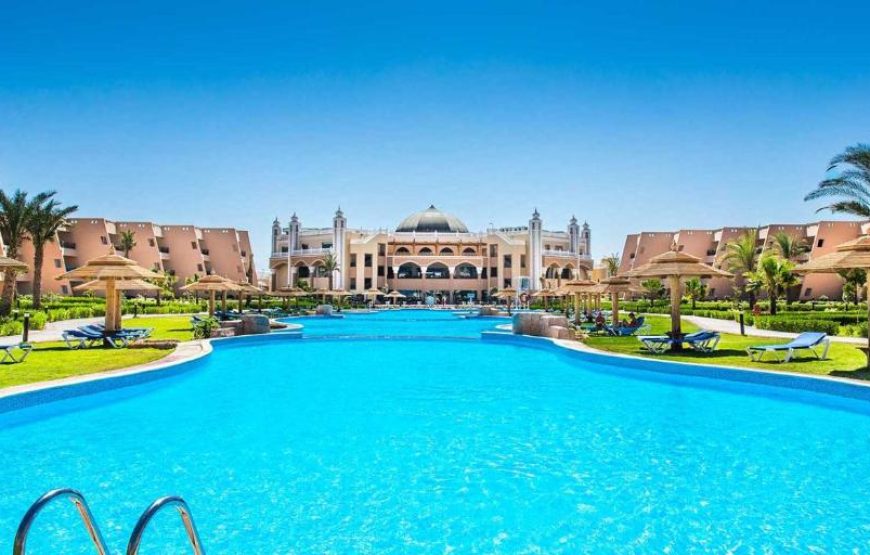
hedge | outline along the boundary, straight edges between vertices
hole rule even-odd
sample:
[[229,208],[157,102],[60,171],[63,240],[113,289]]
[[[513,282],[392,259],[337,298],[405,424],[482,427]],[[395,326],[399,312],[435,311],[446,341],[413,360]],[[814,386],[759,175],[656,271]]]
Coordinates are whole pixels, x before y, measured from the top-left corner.
[[840,330],[840,324],[836,321],[821,319],[799,318],[783,318],[776,316],[770,317],[760,317],[756,318],[755,326],[760,329],[796,333],[811,331],[818,332],[823,332],[829,335],[838,335]]

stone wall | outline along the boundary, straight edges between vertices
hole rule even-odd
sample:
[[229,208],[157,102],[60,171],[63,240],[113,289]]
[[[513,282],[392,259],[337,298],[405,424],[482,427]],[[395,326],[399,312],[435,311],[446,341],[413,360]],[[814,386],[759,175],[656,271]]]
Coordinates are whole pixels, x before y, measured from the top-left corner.
[[512,325],[513,333],[519,335],[524,335],[562,339],[572,339],[572,333],[570,329],[568,320],[565,316],[536,312],[523,312],[514,315]]

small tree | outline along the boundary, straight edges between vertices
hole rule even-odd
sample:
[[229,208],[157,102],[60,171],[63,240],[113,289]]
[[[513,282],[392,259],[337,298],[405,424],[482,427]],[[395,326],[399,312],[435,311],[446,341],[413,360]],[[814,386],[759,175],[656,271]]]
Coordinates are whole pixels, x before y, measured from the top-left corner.
[[646,291],[646,295],[651,301],[655,301],[663,295],[664,291],[664,286],[660,279],[653,278],[641,282],[641,287]]
[[602,259],[603,264],[608,273],[608,276],[613,276],[619,274],[620,262],[620,258],[619,253],[612,253],[612,254]]
[[340,272],[340,265],[338,259],[332,253],[328,253],[324,258],[323,265],[324,271],[326,272],[328,279],[328,288],[331,292],[333,289],[334,272]]
[[694,310],[696,306],[696,301],[705,299],[707,287],[697,276],[688,280],[685,285],[685,295],[690,298],[692,310]]
[[[41,193],[29,200],[26,192],[17,189],[11,196],[0,190],[0,230],[6,250],[6,256],[10,258],[17,258],[23,241],[27,233],[27,227],[36,208],[45,203],[54,193]],[[10,313],[16,290],[15,270],[10,269],[5,271],[2,296],[0,303],[0,315],[6,315]]]
[[748,299],[750,308],[754,307],[756,299],[755,294],[756,289],[750,285],[751,276],[756,269],[757,263],[757,230],[752,229],[747,231],[738,238],[726,244],[726,253],[723,259],[724,265],[737,276],[739,286]]
[[856,306],[860,302],[861,298],[860,292],[866,283],[866,271],[862,269],[851,269],[838,271],[839,276],[844,280],[843,295],[844,302],[848,303],[850,299],[854,300]]
[[793,272],[794,264],[774,254],[767,254],[759,260],[758,268],[750,277],[750,285],[753,290],[766,290],[770,304],[770,314],[774,316],[777,312],[777,300],[787,289],[800,283],[799,277]]
[[124,256],[129,259],[130,252],[137,244],[135,240],[135,232],[131,230],[125,230],[120,233],[119,237],[120,241],[119,245],[120,249],[124,252]]

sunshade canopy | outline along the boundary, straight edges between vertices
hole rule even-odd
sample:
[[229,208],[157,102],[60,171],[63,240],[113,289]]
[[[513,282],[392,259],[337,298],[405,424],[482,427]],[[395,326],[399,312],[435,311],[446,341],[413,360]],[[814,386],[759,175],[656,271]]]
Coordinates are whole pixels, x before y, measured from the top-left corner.
[[57,277],[58,280],[119,280],[142,279],[163,279],[162,275],[146,268],[139,266],[135,261],[116,254],[109,254],[89,260],[82,266],[76,268]]

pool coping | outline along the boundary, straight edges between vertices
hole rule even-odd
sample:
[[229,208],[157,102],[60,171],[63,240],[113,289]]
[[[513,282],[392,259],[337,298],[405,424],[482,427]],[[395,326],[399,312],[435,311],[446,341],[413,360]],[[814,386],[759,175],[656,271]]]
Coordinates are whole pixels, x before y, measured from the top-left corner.
[[482,331],[482,338],[530,344],[545,344],[570,352],[583,354],[602,359],[608,359],[630,364],[631,369],[673,376],[693,377],[725,382],[762,385],[781,389],[785,391],[800,391],[870,402],[870,381],[864,381],[825,375],[804,374],[785,370],[769,370],[746,367],[717,365],[700,362],[678,361],[650,358],[606,351],[594,348],[580,341],[516,334],[504,331]]

